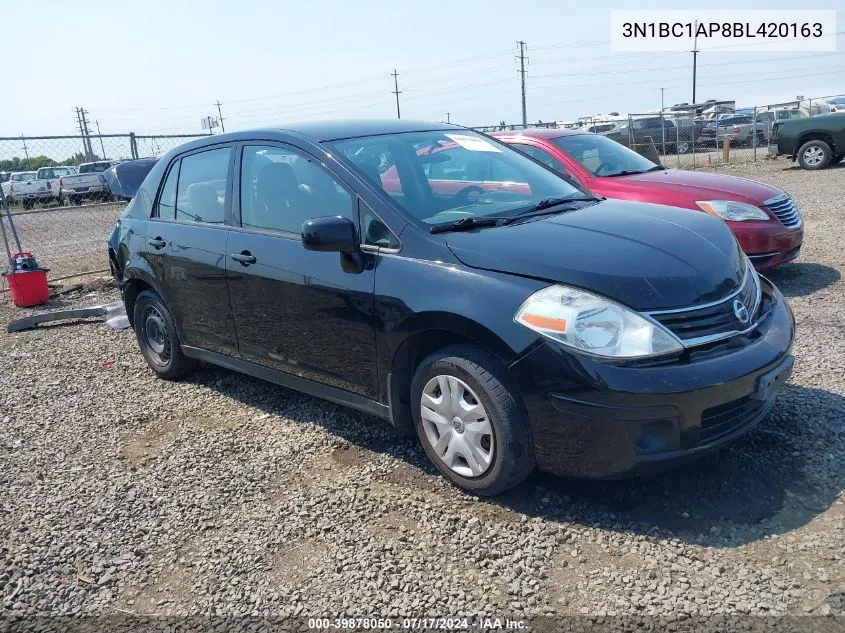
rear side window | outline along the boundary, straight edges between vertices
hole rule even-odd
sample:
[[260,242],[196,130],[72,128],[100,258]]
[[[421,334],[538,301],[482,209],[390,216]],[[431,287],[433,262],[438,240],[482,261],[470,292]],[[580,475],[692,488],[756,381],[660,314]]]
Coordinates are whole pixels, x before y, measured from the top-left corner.
[[179,221],[218,224],[223,224],[228,172],[232,149],[227,147],[189,155],[182,158],[179,170],[175,208],[175,219]]
[[166,220],[175,220],[176,189],[178,181],[180,162],[182,161],[176,160],[169,171],[159,199],[157,210],[157,217]]

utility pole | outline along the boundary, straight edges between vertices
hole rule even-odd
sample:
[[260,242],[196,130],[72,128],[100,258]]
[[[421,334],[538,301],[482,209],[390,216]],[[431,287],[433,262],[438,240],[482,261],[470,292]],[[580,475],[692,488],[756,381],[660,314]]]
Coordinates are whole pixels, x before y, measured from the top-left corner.
[[90,138],[90,134],[86,117],[87,112],[84,108],[80,108],[80,114],[82,122],[82,126],[84,130],[83,135],[84,133],[87,154],[86,155],[86,159],[91,160],[94,154]]
[[695,23],[696,34],[694,38],[693,61],[693,74],[692,97],[692,103],[695,104],[696,102],[696,82],[697,60],[698,49],[697,48],[697,19]]
[[30,164],[30,160],[28,154],[28,148],[27,148],[24,136],[23,135],[21,136],[23,145],[22,148],[24,152],[26,160],[27,165],[27,169],[29,169],[31,165]]
[[662,134],[662,145],[663,155],[667,154],[666,153],[666,133],[664,117],[664,88],[662,87],[660,88],[661,94],[661,107],[660,111]]
[[77,117],[77,123],[79,131],[83,141],[83,154],[86,161],[88,158],[88,149],[85,137],[84,127],[83,127],[81,115],[81,108],[77,107],[75,109]]
[[520,52],[518,58],[520,62],[521,88],[522,114],[522,119],[523,127],[527,127],[526,95],[525,76],[525,65],[526,59],[524,55],[526,43],[521,40],[517,42]]
[[399,99],[399,95],[401,92],[398,88],[398,73],[395,68],[392,74],[394,81],[394,91],[392,91],[396,99],[396,103],[397,119],[401,119]]
[[216,105],[218,110],[219,118],[221,129],[222,132],[225,133],[225,127],[223,123],[224,119],[222,115],[221,105],[222,107],[222,105],[218,98]]
[[102,154],[101,155],[102,159],[106,160],[106,156],[104,147],[103,140],[100,130],[99,121],[95,119],[95,123],[97,130],[97,134],[98,134],[101,146],[101,150]]

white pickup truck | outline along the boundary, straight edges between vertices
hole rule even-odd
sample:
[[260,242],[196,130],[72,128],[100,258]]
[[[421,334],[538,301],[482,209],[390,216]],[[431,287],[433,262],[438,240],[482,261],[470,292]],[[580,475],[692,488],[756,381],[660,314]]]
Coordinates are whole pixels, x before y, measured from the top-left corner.
[[77,173],[77,168],[73,166],[53,166],[39,168],[35,179],[47,182],[47,187],[51,192],[51,198],[57,201],[61,201],[60,186],[60,182],[63,177]]
[[54,195],[48,188],[46,182],[37,180],[35,171],[13,173],[10,178],[8,183],[8,197],[11,202],[19,202],[23,204],[24,209],[30,209],[37,202],[50,200]]
[[92,198],[105,201],[111,197],[103,172],[115,165],[120,161],[97,161],[79,165],[78,173],[65,176],[60,179],[60,195],[72,205],[77,205],[83,198]]

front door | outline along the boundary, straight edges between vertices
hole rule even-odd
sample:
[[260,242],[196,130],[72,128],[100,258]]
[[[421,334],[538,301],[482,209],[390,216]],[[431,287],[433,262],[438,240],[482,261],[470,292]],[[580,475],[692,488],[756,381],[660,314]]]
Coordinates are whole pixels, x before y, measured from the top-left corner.
[[229,232],[225,219],[230,202],[230,169],[233,147],[225,146],[181,156],[170,166],[151,221],[147,225],[147,242],[145,246],[145,256],[152,266],[164,300],[173,316],[183,344],[237,356],[237,343],[226,283],[226,244]]
[[355,195],[311,157],[296,149],[285,145],[243,145],[241,152],[239,186],[240,228],[233,228],[228,241],[227,273],[229,292],[242,357],[266,366],[371,397],[377,396],[373,311],[374,261],[362,272],[343,272],[339,253],[307,252],[301,242],[301,227],[306,220],[316,217],[342,215],[356,221]]

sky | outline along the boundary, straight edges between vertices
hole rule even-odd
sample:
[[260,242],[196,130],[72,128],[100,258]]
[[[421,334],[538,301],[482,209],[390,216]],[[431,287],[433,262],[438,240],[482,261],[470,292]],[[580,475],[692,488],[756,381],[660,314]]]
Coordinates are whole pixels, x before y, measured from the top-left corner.
[[[692,55],[688,53],[612,53],[610,43],[610,9],[730,9],[735,2],[690,2],[616,1],[599,8],[584,1],[440,1],[371,0],[346,3],[339,0],[115,0],[108,2],[27,1],[3,3],[3,46],[8,52],[3,94],[0,98],[0,136],[77,134],[74,107],[84,107],[105,133],[199,133],[203,116],[216,115],[219,99],[227,131],[312,119],[397,116],[392,71],[397,70],[402,118],[480,125],[522,122],[516,41],[527,42],[527,113],[529,121],[567,120],[594,113],[649,111],[660,107],[662,86],[666,105],[692,101]],[[698,55],[697,100],[732,99],[740,106],[782,102],[798,96],[845,94],[845,34],[839,34],[836,53],[709,52]],[[818,0],[805,8],[837,10],[837,32],[845,31],[843,0]],[[794,0],[745,1],[742,9],[796,9]]]

